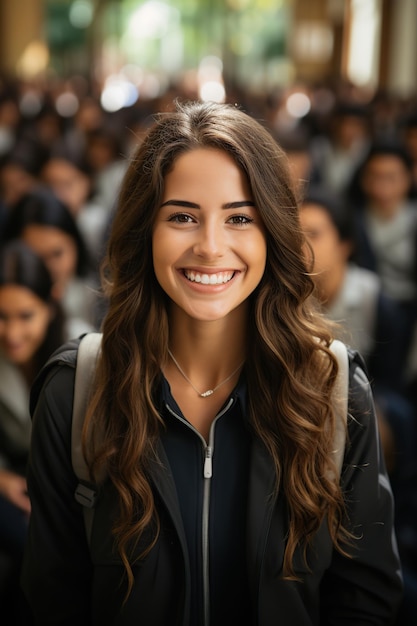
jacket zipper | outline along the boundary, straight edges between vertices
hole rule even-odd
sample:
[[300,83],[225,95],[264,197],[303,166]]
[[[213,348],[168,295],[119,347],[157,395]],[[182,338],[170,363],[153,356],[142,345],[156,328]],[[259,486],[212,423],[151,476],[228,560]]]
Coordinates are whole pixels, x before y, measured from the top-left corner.
[[214,434],[216,421],[229,410],[235,400],[231,397],[228,403],[221,412],[217,414],[211,425],[209,433],[209,442],[207,444],[203,436],[186,420],[171,409],[167,403],[166,406],[169,412],[197,434],[202,442],[204,451],[203,472],[204,481],[203,496],[202,525],[202,551],[203,573],[203,605],[204,621],[202,626],[209,626],[210,622],[210,596],[209,573],[209,526],[210,498],[212,471],[212,462],[214,451]]

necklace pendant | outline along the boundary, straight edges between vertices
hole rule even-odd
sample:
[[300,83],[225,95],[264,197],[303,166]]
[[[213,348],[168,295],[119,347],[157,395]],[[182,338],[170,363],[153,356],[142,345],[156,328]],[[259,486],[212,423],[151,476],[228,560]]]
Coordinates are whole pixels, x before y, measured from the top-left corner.
[[210,389],[202,393],[200,393],[200,397],[204,398],[207,397],[211,396],[214,392],[214,390]]

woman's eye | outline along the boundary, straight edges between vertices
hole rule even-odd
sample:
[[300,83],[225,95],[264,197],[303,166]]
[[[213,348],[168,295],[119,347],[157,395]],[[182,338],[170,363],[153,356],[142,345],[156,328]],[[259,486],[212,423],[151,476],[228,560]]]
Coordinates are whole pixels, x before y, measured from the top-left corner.
[[168,220],[169,221],[175,223],[181,224],[185,223],[189,223],[193,222],[193,218],[190,215],[182,213],[178,213],[171,215]]
[[231,217],[230,217],[228,221],[234,225],[242,226],[245,225],[249,224],[253,222],[253,219],[245,215],[235,215]]

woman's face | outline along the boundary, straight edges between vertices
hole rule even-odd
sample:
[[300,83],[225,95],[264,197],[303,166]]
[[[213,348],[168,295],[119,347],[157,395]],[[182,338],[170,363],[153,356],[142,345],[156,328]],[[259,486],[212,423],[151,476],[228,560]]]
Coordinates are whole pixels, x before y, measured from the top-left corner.
[[51,307],[30,290],[22,286],[16,285],[5,285],[0,287],[0,348],[7,359],[17,365],[24,365],[30,362],[44,341],[51,318]]
[[31,224],[25,228],[22,234],[22,238],[28,246],[32,248],[42,259],[47,267],[57,288],[56,296],[59,297],[63,292],[70,279],[74,277],[76,273],[77,261],[78,255],[76,243],[71,236],[59,229],[54,227],[35,224]]
[[176,160],[173,169],[167,174],[162,202],[155,222],[152,241],[154,270],[158,281],[173,303],[192,319],[211,321],[224,318],[238,308],[244,306],[249,296],[259,284],[264,272],[267,252],[264,226],[253,200],[247,179],[230,155],[223,150],[211,149],[194,149],[182,155]]

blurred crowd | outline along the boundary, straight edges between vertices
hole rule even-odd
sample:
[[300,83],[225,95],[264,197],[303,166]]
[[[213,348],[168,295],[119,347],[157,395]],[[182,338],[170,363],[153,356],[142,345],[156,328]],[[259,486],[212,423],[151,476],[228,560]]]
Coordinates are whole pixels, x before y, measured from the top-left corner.
[[[324,315],[337,322],[337,332],[349,345],[360,351],[366,363],[376,403],[385,458],[395,496],[397,535],[406,585],[403,612],[397,625],[410,625],[417,612],[417,97],[404,99],[381,92],[370,96],[346,84],[302,88],[300,93],[310,105],[303,115],[292,114],[286,90],[256,96],[232,88],[227,99],[266,124],[287,154],[300,207],[300,226],[306,234],[306,254],[316,286],[317,303]],[[178,87],[153,100],[140,101],[121,111],[106,113],[93,91],[83,94],[73,115],[63,117],[56,108],[53,88],[36,86],[37,106],[28,109],[28,85],[0,80],[0,606],[7,624],[30,624],[17,584],[30,509],[24,476],[30,436],[28,399],[31,383],[48,356],[65,340],[99,328],[107,305],[100,289],[100,269],[120,185],[129,160],[154,114],[167,109],[175,98],[191,97]]]

